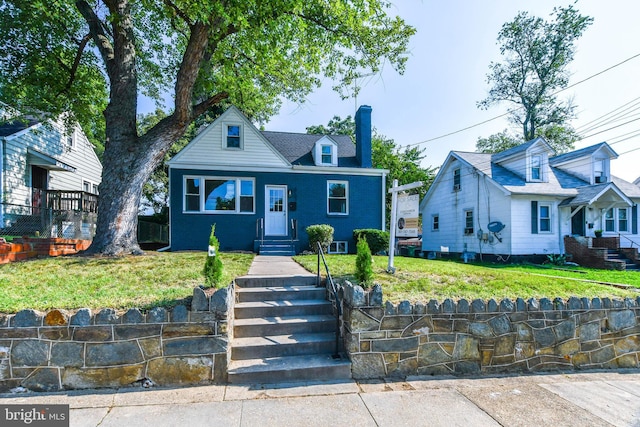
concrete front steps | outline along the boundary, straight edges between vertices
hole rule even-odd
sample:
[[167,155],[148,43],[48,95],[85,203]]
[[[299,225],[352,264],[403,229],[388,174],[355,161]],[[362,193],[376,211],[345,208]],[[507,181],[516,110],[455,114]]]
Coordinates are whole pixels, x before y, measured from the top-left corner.
[[236,302],[234,312],[235,317],[231,347],[231,361],[228,368],[229,383],[272,383],[294,381],[351,379],[351,365],[347,358],[334,358],[336,337],[336,320],[332,312],[332,304],[325,299],[325,290],[315,286],[315,277],[278,277],[236,279]]
[[294,256],[296,253],[295,245],[293,241],[289,240],[260,240],[255,243],[258,249],[257,251],[259,255],[272,256]]
[[609,261],[616,261],[621,262],[625,264],[625,271],[639,271],[640,267],[618,250],[612,249],[607,249],[606,259]]

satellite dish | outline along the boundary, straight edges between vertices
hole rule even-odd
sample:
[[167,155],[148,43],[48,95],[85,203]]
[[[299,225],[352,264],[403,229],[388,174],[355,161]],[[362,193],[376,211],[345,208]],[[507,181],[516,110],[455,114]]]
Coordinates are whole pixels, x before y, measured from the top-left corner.
[[493,233],[497,233],[501,231],[505,228],[505,225],[499,221],[492,221],[494,222],[490,222],[487,226],[490,232],[491,231]]

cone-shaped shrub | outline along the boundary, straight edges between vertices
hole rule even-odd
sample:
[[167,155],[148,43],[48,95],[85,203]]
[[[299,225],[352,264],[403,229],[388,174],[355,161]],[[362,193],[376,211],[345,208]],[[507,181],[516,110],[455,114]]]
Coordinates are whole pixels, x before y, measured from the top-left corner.
[[219,255],[219,242],[215,235],[215,224],[213,224],[211,230],[209,241],[209,247],[208,254],[203,271],[205,278],[205,284],[208,286],[220,286],[223,272],[223,265]]
[[372,265],[372,257],[370,249],[366,240],[362,236],[357,243],[356,272],[355,274],[356,278],[361,286],[366,289],[371,285],[374,275]]

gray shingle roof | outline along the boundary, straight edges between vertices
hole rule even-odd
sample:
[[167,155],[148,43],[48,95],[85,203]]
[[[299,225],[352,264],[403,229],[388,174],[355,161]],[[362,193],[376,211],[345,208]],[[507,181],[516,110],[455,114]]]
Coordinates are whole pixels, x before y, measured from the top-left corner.
[[615,155],[617,158],[617,153],[605,142],[604,142],[580,149],[556,156],[550,158],[548,162],[552,165],[557,165],[569,161],[592,155],[595,152],[604,146],[608,147]]
[[0,137],[10,136],[34,125],[40,122],[34,119],[27,119],[26,121],[22,121],[16,120],[0,124]]
[[[315,165],[311,152],[316,142],[326,135],[307,134],[284,132],[262,131],[262,134],[276,150],[292,164],[296,165],[311,166]],[[338,145],[338,167],[360,167],[356,159],[356,154],[355,145],[349,136],[345,135],[327,135]]]
[[502,160],[517,154],[524,152],[532,146],[540,141],[544,141],[545,140],[539,137],[524,143],[512,148],[492,155],[492,159],[494,162],[498,162]]

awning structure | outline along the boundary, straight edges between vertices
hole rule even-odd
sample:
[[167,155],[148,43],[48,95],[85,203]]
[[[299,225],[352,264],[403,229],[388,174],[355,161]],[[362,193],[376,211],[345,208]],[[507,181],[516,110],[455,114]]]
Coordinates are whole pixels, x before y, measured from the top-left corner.
[[613,183],[608,183],[577,188],[578,195],[564,200],[560,203],[560,207],[568,206],[573,208],[581,206],[585,206],[600,209],[621,208],[633,206],[633,202]]
[[30,148],[28,148],[28,164],[41,167],[45,169],[59,171],[75,172],[77,169],[50,156],[37,151]]

